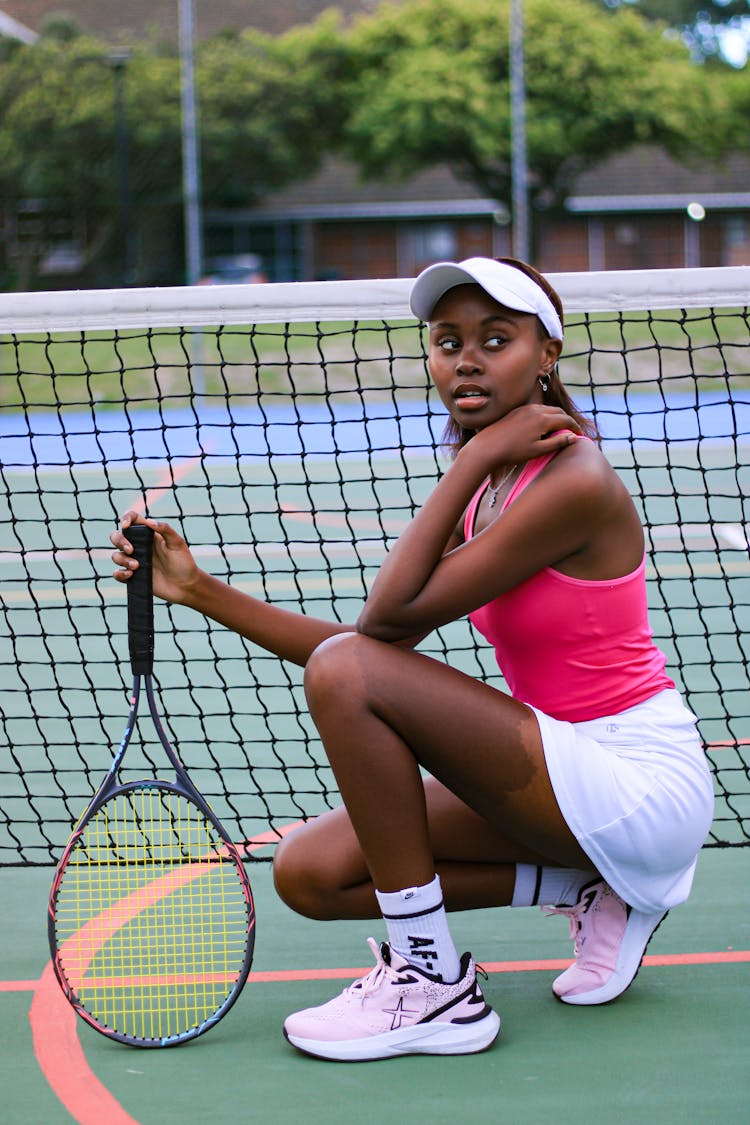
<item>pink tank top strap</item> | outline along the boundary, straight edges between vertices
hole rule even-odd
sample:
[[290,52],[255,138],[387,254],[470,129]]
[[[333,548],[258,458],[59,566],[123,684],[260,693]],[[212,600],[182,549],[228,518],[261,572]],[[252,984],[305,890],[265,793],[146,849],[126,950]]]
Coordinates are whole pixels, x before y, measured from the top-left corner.
[[464,526],[464,539],[467,541],[472,538],[477,509],[482,498],[489,485],[489,477],[479,488],[475,493],[470,502],[465,513]]
[[[534,459],[526,464],[504,500],[501,511],[507,507],[542,471],[556,455],[556,451]],[[473,496],[467,508],[464,523],[464,538],[467,542],[473,535],[477,510],[482,498],[490,483],[490,478],[486,479]]]
[[504,501],[501,510],[505,509],[544,469],[556,455],[556,451],[532,460],[525,465],[509,492]]

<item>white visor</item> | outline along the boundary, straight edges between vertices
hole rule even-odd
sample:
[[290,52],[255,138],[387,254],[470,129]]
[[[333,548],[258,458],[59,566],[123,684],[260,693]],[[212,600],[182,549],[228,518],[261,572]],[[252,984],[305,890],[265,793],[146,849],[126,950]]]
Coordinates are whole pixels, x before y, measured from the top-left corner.
[[410,307],[415,316],[422,321],[428,321],[438,301],[449,289],[462,284],[476,283],[496,301],[508,309],[536,315],[551,338],[563,340],[562,324],[553,304],[541,287],[521,270],[490,258],[474,257],[460,262],[440,262],[428,267],[416,279],[410,292]]

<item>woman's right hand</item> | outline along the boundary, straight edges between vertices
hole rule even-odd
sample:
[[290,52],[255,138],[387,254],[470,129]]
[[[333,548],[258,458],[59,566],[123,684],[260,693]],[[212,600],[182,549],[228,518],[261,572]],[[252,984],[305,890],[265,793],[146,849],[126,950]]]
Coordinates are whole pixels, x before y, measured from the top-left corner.
[[119,582],[126,583],[139,564],[133,558],[133,548],[123,532],[132,525],[139,524],[151,527],[154,533],[152,564],[153,590],[155,595],[169,602],[180,604],[188,600],[190,591],[201,574],[187,545],[180,535],[168,524],[141,516],[132,510],[122,515],[120,528],[110,534],[110,541],[116,549],[111,557],[117,568],[112,576]]

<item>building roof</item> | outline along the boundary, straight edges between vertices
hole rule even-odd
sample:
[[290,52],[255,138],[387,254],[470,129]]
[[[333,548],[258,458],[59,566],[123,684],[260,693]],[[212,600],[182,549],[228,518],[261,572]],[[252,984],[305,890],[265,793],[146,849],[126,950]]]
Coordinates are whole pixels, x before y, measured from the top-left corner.
[[428,216],[491,214],[499,210],[496,201],[482,197],[475,187],[460,180],[448,168],[440,167],[426,170],[404,180],[393,178],[386,181],[366,181],[361,179],[354,165],[336,157],[329,157],[319,171],[309,179],[292,184],[274,193],[243,213],[256,220],[295,219],[313,219],[393,218],[410,215]]
[[0,36],[16,39],[28,44],[34,43],[38,37],[35,31],[11,16],[5,13],[0,11]]
[[[79,0],[3,0],[2,7],[9,16],[35,31],[39,31],[48,16],[63,13],[72,17],[82,30],[108,41],[120,41],[130,38],[143,38],[153,31],[168,38],[176,38],[178,26],[178,0]],[[377,7],[378,0],[274,0],[273,4],[264,0],[194,0],[194,17],[197,36],[203,38],[227,29],[241,30],[250,26],[271,34],[279,34],[296,25],[310,22],[327,9],[335,7],[347,18]]]
[[713,208],[750,208],[750,153],[736,153],[719,162],[696,161],[685,163],[676,160],[663,150],[649,146],[639,146],[621,153],[615,154],[579,177],[566,205],[570,211],[579,212],[634,210],[679,209],[694,201]]
[[[253,221],[335,219],[489,215],[505,217],[503,206],[481,194],[474,185],[456,177],[447,167],[437,166],[404,180],[362,181],[353,165],[337,157],[329,157],[319,171],[308,180],[299,181],[266,197],[253,207],[233,214]],[[734,155],[723,164],[684,165],[657,148],[642,146],[617,154],[580,176],[565,206],[572,213],[589,214],[608,211],[682,210],[691,202],[701,202],[706,209],[750,209],[750,154]],[[219,213],[207,212],[207,219]]]

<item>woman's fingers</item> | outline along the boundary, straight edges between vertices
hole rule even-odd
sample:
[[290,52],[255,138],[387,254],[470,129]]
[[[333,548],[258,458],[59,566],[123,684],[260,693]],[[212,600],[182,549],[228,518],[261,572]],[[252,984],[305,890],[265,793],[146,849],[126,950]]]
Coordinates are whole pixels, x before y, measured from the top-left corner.
[[[118,569],[113,575],[116,580],[122,582],[127,581],[133,571],[138,568],[138,563],[131,557],[133,553],[133,547],[125,533],[128,528],[136,524],[151,526],[156,530],[156,522],[139,515],[136,511],[129,510],[122,515],[119,527],[110,534],[110,541],[116,549],[111,556],[112,561]],[[161,524],[162,528],[167,526]]]

